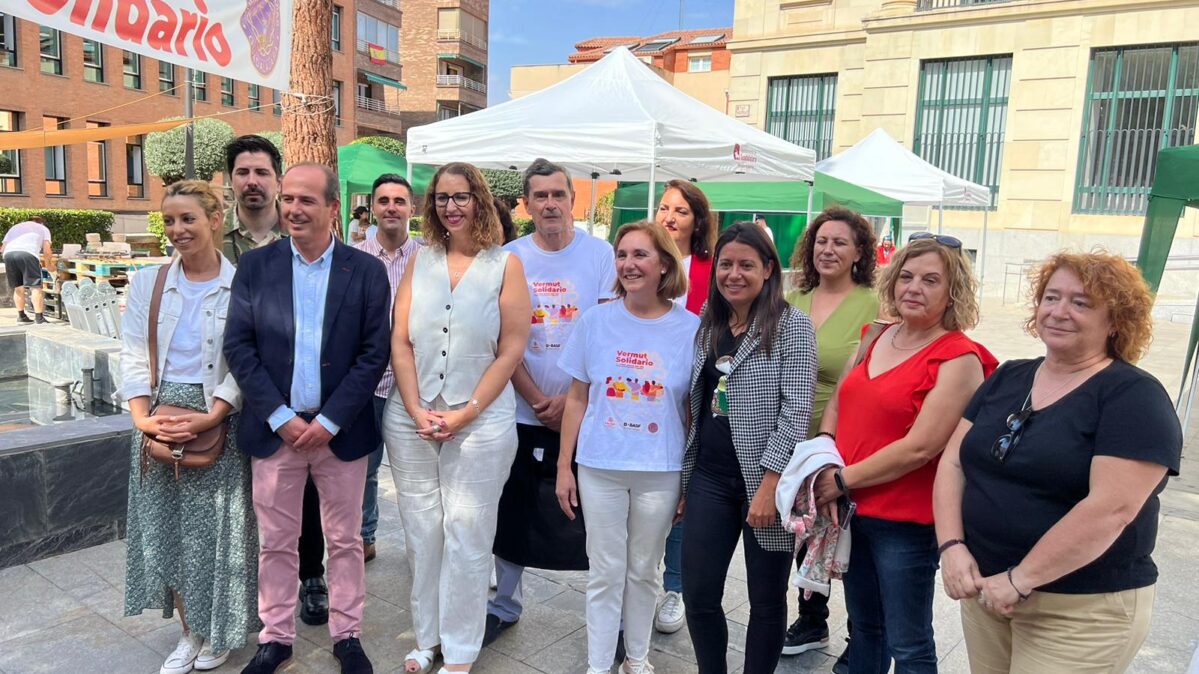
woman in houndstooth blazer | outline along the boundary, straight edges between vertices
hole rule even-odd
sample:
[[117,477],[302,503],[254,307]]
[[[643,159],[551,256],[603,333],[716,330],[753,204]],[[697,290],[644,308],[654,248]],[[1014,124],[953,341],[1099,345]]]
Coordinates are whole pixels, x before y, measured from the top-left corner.
[[750,607],[744,670],[747,674],[772,673],[778,662],[786,630],[788,576],[794,549],[793,536],[782,528],[774,504],[774,490],[796,444],[806,438],[812,407],[817,368],[815,335],[810,319],[783,299],[780,258],[763,230],[751,223],[736,223],[722,234],[715,246],[713,278],[697,338],[690,393],[691,424],[683,462],[683,585],[688,625],[701,674],[726,672],[727,622],[721,603],[728,568],[739,538],[743,540]]

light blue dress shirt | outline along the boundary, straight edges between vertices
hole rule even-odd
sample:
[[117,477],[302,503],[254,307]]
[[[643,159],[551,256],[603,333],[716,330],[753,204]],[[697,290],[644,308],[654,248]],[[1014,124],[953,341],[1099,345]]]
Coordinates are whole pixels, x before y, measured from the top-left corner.
[[[292,266],[293,310],[295,341],[292,385],[290,395],[291,407],[280,405],[267,420],[274,432],[280,427],[296,415],[296,411],[315,412],[321,408],[321,384],[320,361],[324,319],[334,242],[314,261],[308,263],[297,249],[293,239],[290,243],[292,251]],[[315,419],[332,434],[336,435],[341,428],[319,413]]]

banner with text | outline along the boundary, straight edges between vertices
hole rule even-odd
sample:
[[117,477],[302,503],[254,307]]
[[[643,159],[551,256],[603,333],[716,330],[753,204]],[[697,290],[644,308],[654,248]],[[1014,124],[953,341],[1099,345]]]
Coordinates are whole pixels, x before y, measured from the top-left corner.
[[4,11],[30,21],[145,56],[213,74],[288,91],[289,85],[292,27],[292,0],[4,0]]

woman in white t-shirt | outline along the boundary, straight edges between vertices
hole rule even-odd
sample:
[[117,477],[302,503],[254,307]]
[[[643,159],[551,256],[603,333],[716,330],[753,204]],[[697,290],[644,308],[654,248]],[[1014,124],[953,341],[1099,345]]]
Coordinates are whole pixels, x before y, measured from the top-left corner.
[[[564,513],[573,520],[581,497],[586,503],[587,552],[590,562],[586,609],[589,674],[608,672],[623,618],[627,658],[621,668],[627,674],[651,673],[647,658],[659,584],[656,570],[678,503],[686,428],[686,404],[698,317],[670,301],[685,291],[687,282],[677,249],[664,227],[643,220],[622,226],[615,238],[616,300],[584,311],[560,357],[559,365],[573,378],[564,410],[556,492]],[[570,467],[573,458],[580,468],[577,487]]]

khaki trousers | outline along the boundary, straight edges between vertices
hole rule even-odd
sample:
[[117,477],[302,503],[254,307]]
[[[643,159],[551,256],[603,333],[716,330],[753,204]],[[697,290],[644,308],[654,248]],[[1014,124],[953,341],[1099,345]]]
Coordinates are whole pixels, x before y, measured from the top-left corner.
[[1076,674],[1117,674],[1126,670],[1144,641],[1149,631],[1155,587],[1149,586],[1120,592],[1078,595],[1036,592],[1025,602],[1017,606],[1012,618],[1001,617],[987,611],[974,598],[960,601],[963,629],[972,674],[1043,674],[1061,672]]

